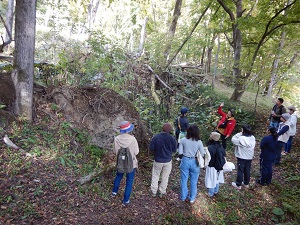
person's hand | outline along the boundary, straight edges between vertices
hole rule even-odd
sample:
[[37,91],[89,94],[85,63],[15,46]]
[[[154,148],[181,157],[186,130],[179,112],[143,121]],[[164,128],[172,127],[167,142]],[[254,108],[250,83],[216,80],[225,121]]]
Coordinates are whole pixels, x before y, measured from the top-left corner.
[[220,105],[222,108],[224,106],[224,102],[223,101]]

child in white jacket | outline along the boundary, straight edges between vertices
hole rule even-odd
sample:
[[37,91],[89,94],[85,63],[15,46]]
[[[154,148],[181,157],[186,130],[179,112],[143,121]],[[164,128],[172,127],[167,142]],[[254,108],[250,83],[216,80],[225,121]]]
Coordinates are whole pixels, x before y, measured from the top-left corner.
[[251,164],[254,154],[255,143],[255,138],[252,134],[251,126],[247,125],[243,125],[242,128],[242,132],[235,134],[232,138],[232,142],[235,146],[235,155],[237,159],[237,166],[238,168],[236,182],[232,182],[232,186],[239,190],[241,189],[241,186],[248,188],[249,187],[250,177]]

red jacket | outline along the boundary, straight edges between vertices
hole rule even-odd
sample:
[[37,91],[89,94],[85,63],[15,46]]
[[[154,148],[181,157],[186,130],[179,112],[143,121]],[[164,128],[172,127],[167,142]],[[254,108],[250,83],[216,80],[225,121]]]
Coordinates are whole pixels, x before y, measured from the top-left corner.
[[225,129],[219,128],[219,125],[223,123],[227,118],[226,119],[227,115],[227,114],[222,111],[222,107],[220,105],[218,109],[218,114],[222,116],[222,117],[217,126],[217,130],[221,131],[219,132],[226,136],[230,136],[234,129],[236,124],[236,120],[232,117],[228,118],[228,122],[226,127]]

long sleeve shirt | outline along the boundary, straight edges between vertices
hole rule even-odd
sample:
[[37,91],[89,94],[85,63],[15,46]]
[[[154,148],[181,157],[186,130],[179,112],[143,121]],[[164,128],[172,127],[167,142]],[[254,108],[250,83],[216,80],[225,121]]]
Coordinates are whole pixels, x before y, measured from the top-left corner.
[[166,163],[171,161],[172,157],[172,153],[175,153],[177,149],[177,143],[175,138],[170,134],[165,132],[161,132],[153,137],[150,143],[149,149],[154,152],[154,160],[157,162],[162,163]]
[[201,140],[195,141],[190,139],[184,138],[180,141],[178,152],[179,154],[183,154],[183,156],[188,157],[195,157],[198,150],[199,150],[203,158],[205,153],[205,152],[202,141]]

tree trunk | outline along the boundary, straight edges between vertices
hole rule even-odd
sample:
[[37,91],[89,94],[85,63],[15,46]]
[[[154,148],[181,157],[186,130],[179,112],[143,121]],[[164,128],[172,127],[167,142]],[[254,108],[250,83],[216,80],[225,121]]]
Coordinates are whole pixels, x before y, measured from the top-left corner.
[[32,122],[33,85],[34,69],[34,60],[35,38],[36,12],[36,0],[25,1],[23,0],[16,0],[15,32],[15,44],[14,65],[14,69],[12,73],[12,77],[15,87],[16,93],[15,110],[15,114],[19,116],[25,116],[28,121]]
[[272,65],[271,77],[270,82],[268,88],[267,96],[271,96],[273,87],[276,81],[278,65],[279,65],[280,54],[283,48],[284,44],[285,36],[286,36],[286,32],[283,32],[281,36],[281,39],[279,45],[278,54],[276,54],[275,58]]
[[144,47],[145,40],[146,36],[146,27],[148,19],[148,17],[146,17],[143,24],[141,32],[140,41],[139,48],[138,52],[139,50],[139,55],[143,55],[142,54]]
[[213,74],[212,81],[212,87],[214,90],[215,77],[216,79],[218,65],[218,61],[220,49],[220,35],[218,35],[217,42],[218,40],[218,45],[217,50],[215,56],[214,72]]
[[209,48],[208,46],[207,58],[206,69],[207,73],[210,73],[211,72],[211,68],[210,70],[211,66],[212,56],[212,52],[214,45],[215,40],[217,36],[218,35],[214,34],[213,35]]
[[[245,91],[244,80],[241,74],[241,69],[240,64],[242,45],[242,37],[241,32],[238,26],[238,24],[235,20],[235,25],[234,23],[233,28],[234,56],[233,71],[233,75],[235,82],[235,88],[233,93],[230,99],[234,101],[240,101],[240,100],[242,96]],[[242,0],[238,0],[237,2],[236,0],[236,9],[237,21],[242,15],[243,10],[242,7]]]
[[165,58],[165,62],[167,62],[169,54],[169,52],[171,48],[172,41],[174,37],[177,25],[178,20],[181,13],[182,0],[176,0],[176,2],[173,14],[173,19],[167,35],[167,39],[166,42],[167,42],[164,53]]
[[95,3],[95,7],[94,4],[94,0],[90,0],[90,2],[88,6],[88,13],[87,18],[88,30],[92,30],[94,25],[95,19],[98,9],[100,1],[101,0],[96,0]]

